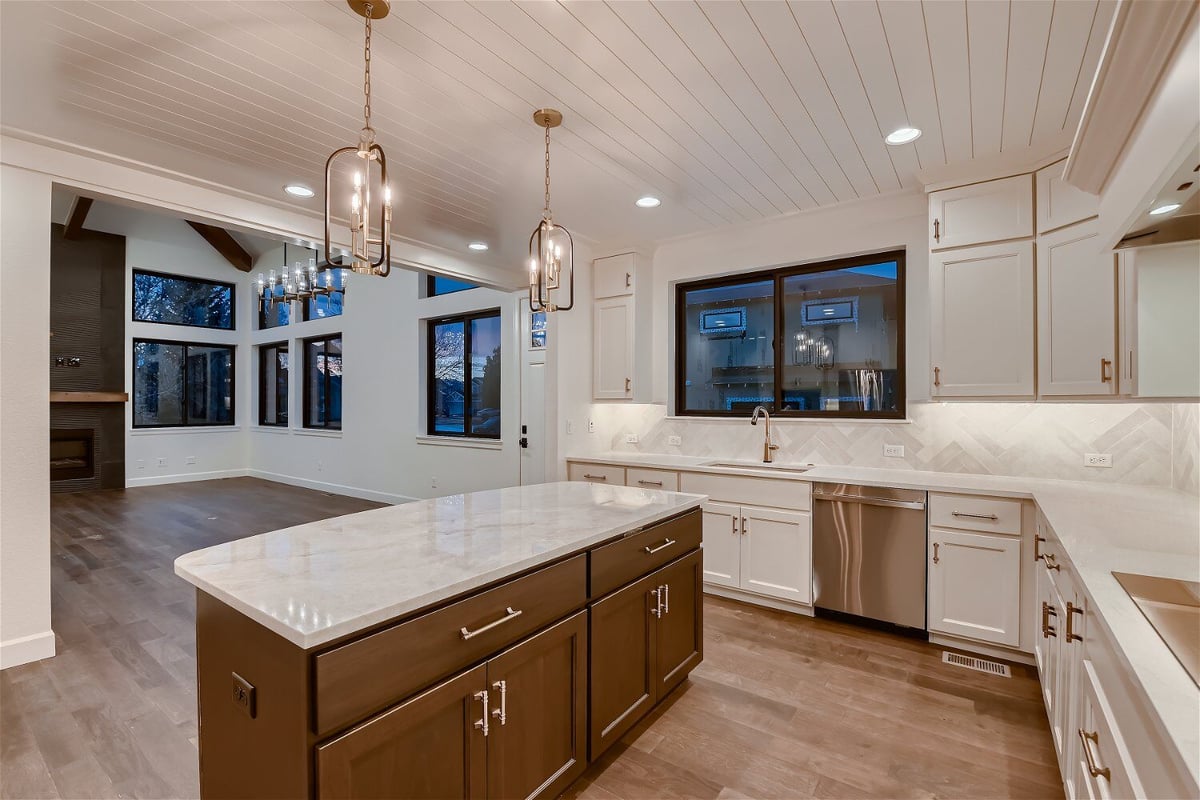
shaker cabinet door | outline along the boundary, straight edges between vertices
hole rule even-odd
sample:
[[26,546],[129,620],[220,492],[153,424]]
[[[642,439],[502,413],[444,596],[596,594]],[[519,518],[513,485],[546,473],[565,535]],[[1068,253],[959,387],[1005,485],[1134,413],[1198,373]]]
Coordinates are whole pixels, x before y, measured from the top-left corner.
[[613,299],[596,301],[594,305],[593,354],[593,387],[594,399],[629,399],[633,393],[633,297],[622,297]]
[[1034,231],[1034,189],[1032,175],[1020,175],[929,193],[929,249],[933,251],[1032,236]]
[[928,598],[929,630],[1014,647],[1018,646],[1020,629],[1020,537],[931,529]]
[[741,588],[747,591],[804,604],[812,602],[811,515],[806,512],[800,512],[742,507],[743,533],[741,545]]
[[705,554],[704,565],[704,581],[712,584],[737,588],[740,582],[741,510],[739,506],[709,501],[702,506],[703,545]]
[[362,800],[405,797],[449,799],[486,798],[487,741],[481,725],[485,715],[486,666],[478,666],[376,716],[316,749],[318,799],[352,798]]
[[490,712],[487,764],[488,798],[510,798],[555,797],[586,768],[587,612],[582,611],[491,659],[486,665]]
[[656,670],[657,697],[662,698],[685,679],[688,673],[702,660],[703,632],[702,598],[701,589],[703,581],[702,551],[698,550],[651,575],[656,578],[661,603],[656,616],[657,625]]

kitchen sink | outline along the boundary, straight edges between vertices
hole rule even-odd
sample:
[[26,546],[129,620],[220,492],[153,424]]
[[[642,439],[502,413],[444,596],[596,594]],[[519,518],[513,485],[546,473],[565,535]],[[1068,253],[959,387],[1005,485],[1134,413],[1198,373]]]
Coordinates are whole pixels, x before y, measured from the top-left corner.
[[1118,572],[1113,571],[1113,575],[1195,682],[1200,683],[1200,582]]
[[805,473],[816,465],[790,466],[761,462],[710,462],[702,465],[708,467],[747,470],[763,470],[799,474]]

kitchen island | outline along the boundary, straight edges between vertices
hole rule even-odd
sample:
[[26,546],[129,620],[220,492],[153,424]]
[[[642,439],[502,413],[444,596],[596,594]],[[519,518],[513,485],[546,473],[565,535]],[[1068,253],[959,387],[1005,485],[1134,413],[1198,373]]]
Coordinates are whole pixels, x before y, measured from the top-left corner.
[[578,483],[555,483],[451,496],[354,514],[237,540],[180,556],[174,571],[197,588],[197,657],[201,792],[204,797],[554,797],[684,679],[702,658],[700,495]]

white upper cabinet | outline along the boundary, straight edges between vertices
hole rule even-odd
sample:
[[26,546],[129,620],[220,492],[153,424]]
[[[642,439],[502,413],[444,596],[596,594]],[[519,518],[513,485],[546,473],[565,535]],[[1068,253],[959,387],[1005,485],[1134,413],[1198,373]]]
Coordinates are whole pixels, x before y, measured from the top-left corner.
[[633,295],[636,277],[636,256],[632,252],[596,259],[593,263],[593,283],[594,299],[598,300],[613,297]]
[[1096,216],[1098,212],[1099,197],[1079,189],[1065,182],[1062,177],[1065,161],[1061,161],[1044,168],[1036,173],[1037,221],[1037,229],[1040,234]]
[[1116,356],[1116,279],[1114,254],[1101,250],[1096,222],[1090,222],[1058,230],[1039,238],[1037,248],[1038,368],[1038,390],[1041,395],[1111,395],[1116,393],[1117,377]]
[[595,399],[626,399],[633,396],[633,297],[617,297],[594,302],[593,393]]
[[930,254],[932,397],[1032,397],[1034,393],[1034,242],[1025,241]]
[[1028,237],[1034,234],[1033,177],[1028,174],[933,192],[929,196],[929,246],[932,251]]

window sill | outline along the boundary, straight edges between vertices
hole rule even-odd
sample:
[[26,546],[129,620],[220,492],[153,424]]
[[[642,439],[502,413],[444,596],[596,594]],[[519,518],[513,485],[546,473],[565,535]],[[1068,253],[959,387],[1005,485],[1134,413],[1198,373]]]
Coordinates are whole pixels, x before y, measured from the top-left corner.
[[289,426],[256,425],[251,429],[256,432],[267,433],[278,435],[288,435],[292,433],[292,431]]
[[129,431],[131,436],[167,435],[184,434],[188,435],[239,432],[243,429],[240,425],[222,425],[200,426],[172,426],[137,428],[133,428]]
[[343,432],[341,429],[331,430],[308,428],[294,428],[289,431],[295,435],[337,439],[342,438]]
[[[771,414],[771,425],[783,425],[812,423],[831,424],[905,425],[911,424],[912,420],[907,418],[901,419],[884,419],[833,417],[824,418],[816,417],[796,417],[778,416]],[[747,414],[743,417],[712,416],[694,415],[667,415],[665,419],[672,422],[688,422],[721,423],[744,425],[749,421],[751,415]]]
[[423,445],[456,447],[491,450],[500,450],[504,447],[502,440],[467,437],[422,435],[416,437],[416,444]]

